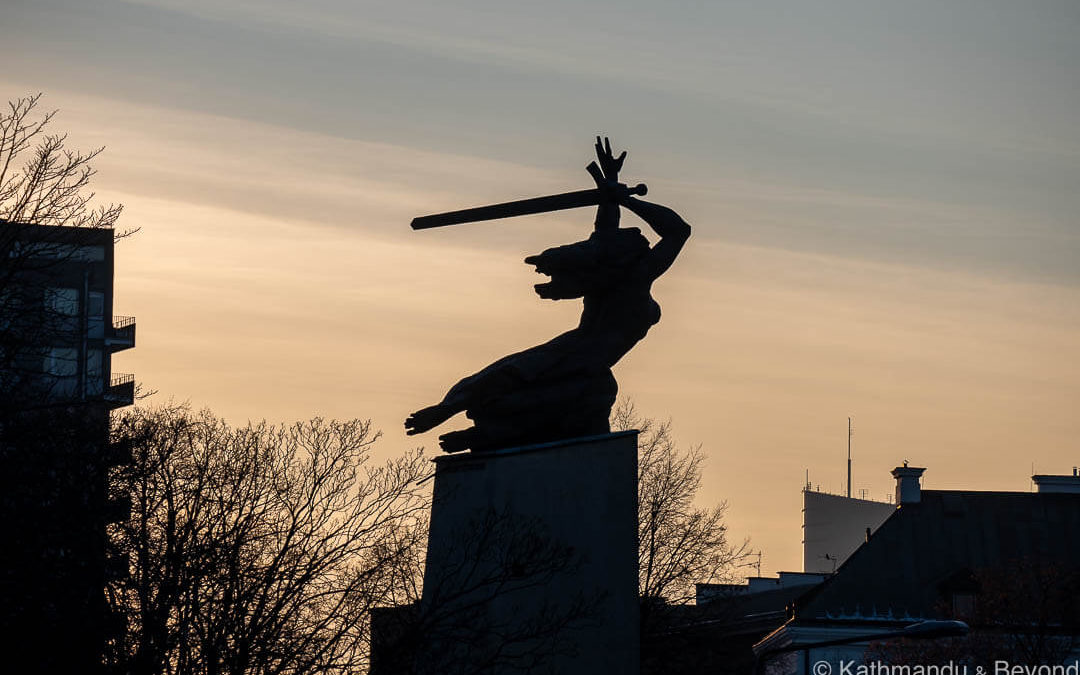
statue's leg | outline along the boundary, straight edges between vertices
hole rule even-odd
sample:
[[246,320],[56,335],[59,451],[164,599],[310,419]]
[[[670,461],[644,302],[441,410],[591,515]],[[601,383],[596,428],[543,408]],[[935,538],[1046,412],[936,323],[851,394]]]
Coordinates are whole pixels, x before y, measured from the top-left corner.
[[610,431],[609,416],[617,395],[617,384],[609,369],[562,374],[559,380],[546,380],[468,409],[467,415],[476,424],[472,428],[443,435],[439,439],[444,450],[454,452],[470,448],[476,451],[482,451],[606,433]]
[[477,433],[476,427],[471,427],[467,429],[449,432],[440,435],[439,440],[441,449],[445,452],[450,453],[461,452],[469,449],[478,447],[481,443]]
[[414,412],[405,422],[407,433],[411,435],[425,432],[443,423],[458,413],[466,410],[477,401],[497,396],[500,392],[512,390],[516,383],[507,365],[516,354],[499,360],[475,374],[464,378],[452,387],[441,402]]
[[566,345],[574,342],[579,332],[575,329],[561,335],[546,343],[501,358],[480,371],[461,380],[451,388],[441,402],[414,412],[405,422],[407,433],[411,435],[425,432],[443,423],[458,413],[528,387],[533,380],[543,376],[554,368]]

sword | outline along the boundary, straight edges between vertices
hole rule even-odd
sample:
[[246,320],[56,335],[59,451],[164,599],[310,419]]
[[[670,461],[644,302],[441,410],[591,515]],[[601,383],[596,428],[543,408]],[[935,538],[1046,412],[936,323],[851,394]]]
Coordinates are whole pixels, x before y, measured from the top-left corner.
[[[417,230],[481,221],[598,205],[611,199],[610,191],[598,189],[589,189],[490,205],[413,218],[410,228]],[[639,184],[633,187],[626,187],[628,194],[642,196],[647,195],[647,185]]]

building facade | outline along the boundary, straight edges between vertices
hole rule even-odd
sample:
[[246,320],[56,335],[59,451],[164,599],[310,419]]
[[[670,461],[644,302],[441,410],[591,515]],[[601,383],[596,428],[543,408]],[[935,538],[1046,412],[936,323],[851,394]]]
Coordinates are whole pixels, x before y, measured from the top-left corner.
[[[125,556],[109,551],[106,525],[127,517],[129,508],[125,500],[110,498],[107,487],[110,468],[125,461],[123,449],[109,441],[110,411],[134,402],[135,376],[113,370],[113,354],[135,346],[135,319],[113,316],[114,231],[0,222],[0,518],[8,543],[0,554],[0,633],[10,644],[5,662],[16,672],[95,672],[100,669],[104,644],[118,628],[107,613],[104,595],[107,578],[128,573]],[[34,651],[29,645],[51,645],[61,647]]]
[[813,490],[807,485],[803,491],[803,571],[807,573],[831,574],[866,540],[867,536],[879,527],[895,510],[895,504],[841,496]]
[[[845,663],[858,665],[873,662],[929,666],[950,661],[992,668],[995,658],[1022,666],[1076,664],[1080,658],[1080,538],[1073,533],[1080,532],[1080,471],[1071,476],[1037,476],[1038,492],[1006,492],[920,489],[924,467],[895,467],[897,509],[825,581],[794,600],[785,623],[754,646],[761,659],[778,649],[799,647],[801,651],[776,657],[767,672],[803,675],[811,665],[825,661],[834,673]],[[960,620],[971,624],[971,635],[956,641],[916,646],[877,641],[871,636],[888,634],[926,620]],[[820,647],[816,644],[868,635],[854,644]]]
[[0,390],[8,406],[24,409],[97,402],[113,408],[133,403],[134,375],[113,372],[112,354],[135,346],[135,318],[113,315],[114,237],[112,230],[0,223],[2,230],[0,248],[5,253],[4,288],[0,301],[0,345],[4,377]]

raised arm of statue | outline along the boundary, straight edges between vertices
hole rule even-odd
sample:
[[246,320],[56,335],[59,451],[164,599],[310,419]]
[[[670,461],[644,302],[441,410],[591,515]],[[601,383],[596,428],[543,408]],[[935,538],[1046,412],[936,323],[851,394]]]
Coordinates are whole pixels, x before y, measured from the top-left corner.
[[669,208],[633,197],[626,186],[618,182],[618,176],[627,155],[626,150],[615,158],[609,139],[597,136],[595,145],[599,166],[594,163],[587,167],[600,189],[610,196],[608,201],[601,203],[596,222],[596,230],[619,227],[618,206],[624,206],[640,217],[660,236],[661,240],[650,251],[647,264],[650,276],[654,279],[663,274],[672,264],[690,235],[690,227],[679,215]]
[[606,230],[618,228],[620,220],[620,213],[618,193],[618,175],[628,153],[624,150],[618,158],[614,157],[609,139],[605,138],[601,142],[601,137],[597,136],[595,147],[599,165],[595,161],[586,167],[588,171],[600,189],[608,194],[608,199],[599,204],[595,225],[596,230]]
[[648,265],[650,277],[655,279],[662,275],[672,264],[690,235],[691,227],[676,212],[669,208],[630,196],[620,199],[620,204],[629,209],[647,223],[660,236],[660,240],[649,252]]

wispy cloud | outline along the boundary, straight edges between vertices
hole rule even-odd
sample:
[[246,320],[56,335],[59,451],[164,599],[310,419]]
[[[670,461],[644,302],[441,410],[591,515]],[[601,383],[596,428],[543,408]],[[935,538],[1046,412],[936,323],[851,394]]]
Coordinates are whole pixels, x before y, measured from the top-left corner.
[[665,318],[617,368],[622,389],[654,415],[673,415],[681,439],[703,442],[711,454],[708,495],[730,499],[732,530],[752,533],[778,567],[796,567],[798,494],[805,466],[826,487],[849,413],[856,415],[863,480],[878,495],[888,487],[884,468],[904,458],[925,459],[941,484],[1024,490],[1029,460],[1064,465],[1080,430],[1075,412],[1080,386],[1075,346],[1080,340],[1080,155],[1077,16],[1074,6],[997,1],[768,3],[444,2],[390,3],[180,0],[42,0],[6,7],[0,29],[7,67],[2,87],[13,95],[43,89],[74,146],[107,145],[94,185],[104,199],[126,203],[124,221],[144,229],[118,249],[117,310],[139,316],[140,347],[116,357],[153,387],[233,417],[372,416],[387,432],[386,453],[414,443],[399,430],[404,415],[494,358],[548,338],[578,322],[578,306],[537,300],[523,255],[586,236],[592,217],[586,210],[414,233],[407,222],[421,214],[584,187],[592,133],[603,132],[630,146],[627,179],[646,181],[657,201],[675,206],[695,230],[679,262],[654,288]]

